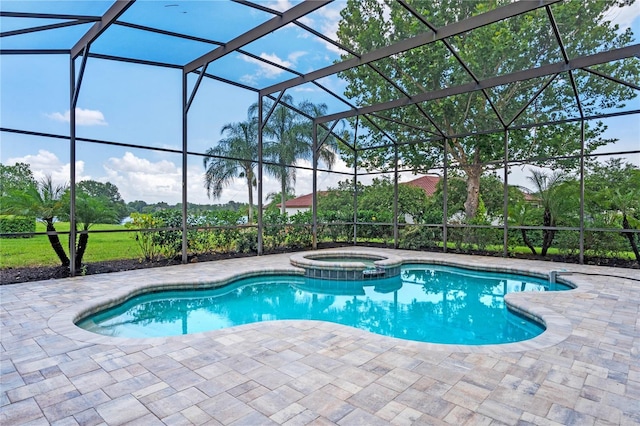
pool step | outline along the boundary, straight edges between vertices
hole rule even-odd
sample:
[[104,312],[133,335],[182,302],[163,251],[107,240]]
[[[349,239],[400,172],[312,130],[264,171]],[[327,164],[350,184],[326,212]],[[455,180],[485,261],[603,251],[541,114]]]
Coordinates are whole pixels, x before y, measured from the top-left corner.
[[374,278],[380,278],[385,276],[385,269],[381,268],[378,268],[374,269],[369,269],[362,271],[362,273],[363,279]]

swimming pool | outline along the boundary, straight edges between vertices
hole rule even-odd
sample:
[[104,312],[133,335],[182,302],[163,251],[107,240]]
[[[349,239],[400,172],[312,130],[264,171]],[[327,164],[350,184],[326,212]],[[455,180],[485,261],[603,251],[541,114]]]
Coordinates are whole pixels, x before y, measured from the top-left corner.
[[426,342],[472,345],[506,343],[530,339],[544,332],[544,326],[511,312],[504,303],[504,295],[511,292],[565,290],[571,287],[535,278],[515,275],[474,271],[442,266],[412,264],[403,266],[400,276],[370,281],[341,281],[314,279],[293,275],[280,275],[246,278],[220,288],[205,290],[157,292],[137,296],[119,305],[82,319],[77,325],[87,330],[104,335],[126,337],[155,337],[195,333],[263,321],[298,319],[328,321],[359,328],[383,335]]

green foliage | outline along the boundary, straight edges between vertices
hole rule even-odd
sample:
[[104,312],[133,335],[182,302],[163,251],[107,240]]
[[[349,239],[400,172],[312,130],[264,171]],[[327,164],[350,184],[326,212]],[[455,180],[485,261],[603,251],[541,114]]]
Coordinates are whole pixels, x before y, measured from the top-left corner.
[[298,248],[304,248],[311,247],[312,243],[312,212],[310,211],[304,211],[298,212],[290,217],[289,218],[289,225],[286,229],[286,236],[285,243],[287,247]]
[[[55,185],[49,175],[39,182],[34,181],[30,168],[25,164],[19,163],[14,166],[0,166],[2,181],[3,200],[7,202],[2,205],[0,210],[6,213],[36,218],[46,224],[47,231],[52,232],[48,236],[51,245],[63,266],[69,265],[70,261],[56,233],[55,220],[68,220],[71,208],[70,199],[70,190],[68,185]],[[78,183],[75,204],[75,215],[76,225],[80,225],[82,231],[77,235],[75,263],[75,267],[80,267],[88,244],[89,237],[87,232],[92,225],[98,223],[119,223],[122,217],[126,216],[127,209],[115,186],[109,183],[105,184],[94,181],[86,181]]]
[[241,230],[237,236],[235,243],[235,248],[237,252],[242,253],[246,253],[257,252],[257,241],[258,237],[256,228],[247,228]]
[[[190,255],[209,253],[216,251],[226,252],[235,251],[239,240],[243,238],[243,230],[237,227],[243,224],[243,216],[241,212],[235,211],[216,210],[197,214],[187,213],[187,250]],[[132,221],[125,226],[130,229],[141,229],[134,235],[146,260],[157,260],[161,255],[170,258],[178,256],[182,251],[182,210],[168,209],[149,214],[131,213]],[[158,228],[178,228],[165,230],[153,230]],[[247,247],[246,241],[241,243]]]
[[353,213],[351,212],[330,210],[318,210],[318,216],[319,230],[318,228],[319,238],[326,239],[333,242],[344,241],[351,241],[353,238]]
[[[292,106],[312,117],[318,117],[326,114],[328,108],[326,104],[314,104],[308,101],[303,101],[296,105],[291,95],[285,94],[278,105],[276,105],[264,128],[264,150],[265,168],[267,172],[280,180],[280,194],[290,193],[296,181],[296,170],[295,166],[299,160],[311,160],[313,156],[312,143],[313,139],[312,128],[312,121],[283,104]],[[317,150],[319,160],[330,170],[334,165],[337,139],[331,134],[325,139],[326,131],[320,126],[317,139],[326,141]],[[267,100],[263,105],[265,117],[271,109],[273,105]],[[255,116],[259,105],[255,104],[250,107],[250,114]],[[281,213],[285,213],[285,207],[283,202],[281,208]]]
[[416,250],[427,248],[432,248],[440,246],[442,241],[442,235],[441,228],[431,227],[420,225],[406,225],[399,231],[399,248],[405,249]]
[[182,213],[178,210],[161,210],[153,214],[153,216],[160,228],[177,228],[177,230],[168,230],[158,231],[154,233],[152,238],[155,245],[159,247],[162,254],[168,258],[173,258],[179,255],[182,250]]
[[287,214],[282,214],[275,206],[267,209],[263,214],[263,244],[265,250],[272,250],[283,246],[286,239],[287,232],[286,225],[288,222],[288,218]]
[[[591,163],[585,181],[585,208],[589,213],[594,227],[601,223],[608,227],[627,230],[640,229],[640,169],[628,163],[623,164],[621,159],[611,159],[604,164]],[[625,239],[637,259],[640,263],[640,233],[625,232],[620,234]]]
[[153,261],[157,259],[160,251],[154,241],[154,231],[148,231],[145,229],[152,229],[158,227],[159,221],[150,214],[144,214],[135,212],[130,214],[131,221],[125,224],[127,229],[137,229],[141,230],[132,235],[141,251],[143,256],[146,261]]
[[143,213],[145,208],[147,207],[147,203],[141,200],[137,200],[132,202],[127,203],[127,207],[131,213],[132,212]]
[[[10,215],[0,215],[0,233],[4,233],[8,234],[13,233],[31,233],[35,232],[36,225],[35,227],[36,221],[34,216],[30,217]],[[3,236],[4,239],[11,236]]]
[[249,223],[253,223],[253,189],[257,184],[255,169],[257,165],[256,159],[258,150],[257,127],[257,117],[252,115],[252,108],[249,108],[247,121],[225,124],[221,130],[222,139],[218,141],[217,146],[207,149],[203,164],[205,171],[205,187],[207,191],[207,195],[215,199],[220,197],[224,188],[230,184],[234,179],[243,178],[246,182],[249,200],[248,217]]
[[236,242],[241,236],[242,231],[236,226],[243,223],[243,216],[241,212],[229,210],[208,211],[202,218],[202,226],[215,226],[220,228],[202,230],[198,233],[208,236],[209,247],[204,252],[211,251],[217,251],[228,252],[236,250]]
[[[358,166],[367,170],[391,171],[397,162],[394,146],[398,146],[400,163],[418,172],[425,172],[443,164],[444,150],[442,139],[434,140],[433,134],[443,133],[452,136],[446,139],[451,162],[458,164],[466,182],[464,209],[467,219],[475,217],[478,201],[479,178],[486,171],[502,167],[499,161],[507,154],[510,159],[540,158],[538,165],[569,171],[577,166],[576,155],[580,153],[580,125],[576,123],[545,126],[509,132],[509,152],[505,153],[503,126],[493,109],[508,123],[553,122],[583,114],[588,115],[621,106],[638,94],[632,88],[587,72],[575,72],[571,77],[583,101],[579,112],[572,86],[564,76],[519,81],[482,92],[476,91],[421,103],[420,107],[396,108],[385,112],[386,120],[359,122],[368,129],[357,137]],[[540,65],[563,62],[546,9],[540,9],[481,27],[448,38],[451,48],[439,43],[428,43],[393,57],[376,61],[376,67],[355,67],[340,74],[348,82],[344,93],[358,105],[372,105],[406,97],[397,87],[411,94],[429,92],[473,82],[473,78],[448,49],[453,49],[479,80],[517,72]],[[401,3],[373,0],[348,0],[341,14],[337,36],[341,43],[361,54],[387,46],[400,40],[429,33],[429,28],[410,14]],[[557,3],[550,6],[562,33],[572,35],[563,39],[570,57],[593,54],[633,43],[631,30],[620,31],[607,17],[610,10],[630,4],[616,0],[585,0]],[[474,2],[463,0],[440,1],[412,1],[411,6],[429,22],[437,26],[449,24],[511,2],[507,0]],[[633,58],[603,65],[597,70],[620,80],[637,81],[640,77],[640,63]],[[612,140],[603,138],[604,124],[597,122],[585,128],[587,154]],[[491,130],[498,132],[464,137],[454,135]],[[353,152],[345,151],[343,158],[350,166],[354,161]],[[382,72],[398,85],[391,84],[377,73]],[[494,206],[485,198],[488,210],[492,213]],[[534,102],[529,103],[546,84]],[[352,57],[345,52],[343,59]]]
[[[481,216],[480,223],[493,219],[502,218],[503,214],[504,194],[503,183],[501,179],[492,174],[484,174],[480,178],[477,209],[483,209],[475,214]],[[473,217],[466,219],[465,213],[465,204],[467,197],[467,183],[463,177],[452,173],[448,176],[447,189],[447,202],[448,218],[457,217],[462,217],[466,223],[475,223]],[[443,213],[442,209],[444,192],[444,182],[442,179],[436,187],[436,191],[428,201],[428,213],[425,223],[442,223],[442,217]],[[522,197],[522,193],[514,188],[509,188],[510,198],[513,196]]]
[[109,182],[104,183],[91,180],[77,182],[77,193],[85,194],[92,198],[98,198],[102,199],[103,210],[107,208],[112,212],[109,218],[102,218],[103,222],[101,223],[109,223],[118,224],[129,215],[129,209],[122,198],[116,185]]
[[[26,191],[31,187],[37,186],[37,182],[35,180],[28,164],[22,163],[17,163],[12,166],[7,166],[0,163],[0,200],[4,200],[10,193],[17,191]],[[0,201],[0,207],[2,202]]]
[[68,188],[67,185],[55,185],[52,180],[51,176],[47,176],[35,185],[29,185],[21,190],[11,190],[4,198],[7,202],[2,204],[2,214],[12,214],[24,216],[35,216],[37,220],[45,224],[48,232],[48,238],[52,248],[58,257],[62,266],[69,266],[70,260],[61,244],[54,225],[55,218],[64,216],[68,211],[68,204],[65,200],[64,196]]

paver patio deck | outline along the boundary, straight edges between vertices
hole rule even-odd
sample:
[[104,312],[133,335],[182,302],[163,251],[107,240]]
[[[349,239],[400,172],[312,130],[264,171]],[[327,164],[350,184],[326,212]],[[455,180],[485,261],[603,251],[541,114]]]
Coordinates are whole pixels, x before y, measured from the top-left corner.
[[199,284],[228,279],[240,271],[293,271],[288,255],[274,255],[12,285],[1,286],[0,425],[27,424],[145,424],[321,425],[430,424],[521,424],[568,425],[640,424],[640,271],[544,262],[393,250],[389,252],[408,260],[420,260],[547,275],[552,270],[566,269],[574,274],[561,276],[579,287],[569,292],[515,294],[508,296],[509,302],[546,320],[548,331],[527,342],[487,346],[461,346],[420,343],[381,336],[337,324],[311,321],[265,322],[191,335],[151,339],[128,339],[94,335],[72,325],[79,314],[107,301],[116,301],[142,287],[183,283]]

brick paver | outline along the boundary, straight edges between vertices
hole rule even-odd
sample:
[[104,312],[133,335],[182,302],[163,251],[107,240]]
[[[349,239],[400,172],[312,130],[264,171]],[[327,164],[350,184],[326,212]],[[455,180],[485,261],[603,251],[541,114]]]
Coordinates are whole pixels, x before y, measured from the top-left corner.
[[[289,255],[284,254],[48,281],[0,286],[0,424],[166,424],[303,425],[516,424],[640,424],[640,273],[636,270],[562,264],[561,268],[574,274],[561,276],[579,287],[566,293],[516,294],[506,297],[513,307],[544,319],[548,331],[529,341],[510,344],[471,347],[402,341],[335,324],[312,321],[263,322],[192,335],[149,339],[131,339],[96,335],[74,326],[73,320],[105,303],[118,303],[139,288],[199,286],[215,281],[225,282],[243,271],[297,271],[289,262]],[[408,260],[463,265],[473,268],[531,273],[542,277],[561,266],[555,263],[415,252],[398,250],[389,252]]]

